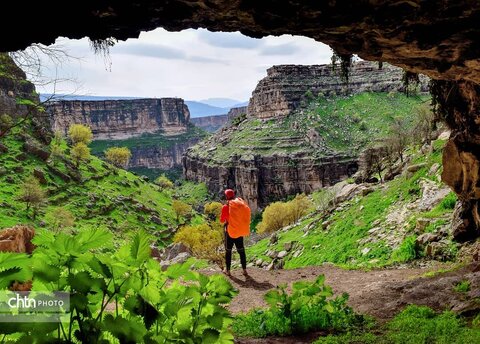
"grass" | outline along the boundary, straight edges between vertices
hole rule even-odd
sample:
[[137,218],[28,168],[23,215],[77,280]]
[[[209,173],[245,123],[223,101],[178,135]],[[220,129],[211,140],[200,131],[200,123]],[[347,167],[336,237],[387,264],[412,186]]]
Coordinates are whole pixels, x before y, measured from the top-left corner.
[[454,291],[461,293],[467,293],[471,288],[471,283],[467,280],[465,280],[459,283],[454,287]]
[[[269,250],[281,251],[286,242],[297,242],[304,247],[302,253],[298,256],[288,255],[285,259],[285,268],[291,269],[311,265],[320,265],[325,262],[329,262],[348,268],[361,268],[380,267],[407,262],[419,257],[421,253],[416,251],[415,242],[416,236],[413,232],[417,218],[429,217],[437,219],[431,223],[432,228],[426,228],[433,231],[445,224],[454,204],[455,196],[451,193],[438,205],[429,212],[416,212],[412,210],[407,227],[398,229],[405,233],[403,238],[397,247],[392,247],[386,239],[363,243],[362,241],[370,236],[369,230],[375,227],[383,227],[387,214],[394,211],[403,205],[420,197],[421,190],[419,184],[422,179],[436,180],[436,177],[428,174],[430,167],[440,161],[442,142],[434,153],[430,155],[423,155],[419,161],[427,164],[412,175],[405,175],[388,182],[381,187],[362,197],[358,196],[342,205],[341,210],[337,210],[327,217],[322,211],[317,212],[299,222],[291,230],[278,232],[278,243],[269,247],[269,237],[247,248],[247,256],[256,259],[260,258],[268,263],[271,259],[264,254]],[[322,203],[326,191],[321,190],[312,194],[314,202]],[[452,253],[454,257],[455,249],[452,245]],[[324,221],[328,222],[322,225]]]
[[473,328],[468,326],[466,321],[448,310],[438,315],[428,307],[411,305],[406,308],[393,319],[383,326],[374,331],[361,331],[345,333],[340,335],[331,335],[319,338],[314,344],[355,344],[359,343],[372,344],[427,344],[431,343],[446,344],[451,344],[480,343],[480,328]]
[[[46,163],[35,156],[23,152],[22,146],[24,141],[19,135],[22,131],[29,136],[29,129],[21,128],[16,128],[12,133],[3,138],[1,142],[8,148],[8,152],[0,155],[0,165],[7,172],[0,176],[0,229],[22,223],[32,225],[36,228],[44,226],[49,228],[50,224],[46,222],[45,214],[61,207],[71,212],[75,218],[75,227],[80,230],[91,227],[100,227],[110,229],[120,238],[126,237],[128,233],[137,231],[139,228],[143,228],[155,236],[159,244],[163,245],[171,234],[171,229],[177,226],[174,212],[172,208],[172,196],[169,192],[160,190],[158,186],[147,182],[127,171],[113,168],[96,157],[92,157],[88,163],[82,163],[79,170],[81,177],[81,181],[71,180],[67,182],[48,170],[52,167],[65,174],[73,175],[68,165],[63,161],[58,161],[54,164]],[[28,176],[32,174],[35,168],[42,170],[48,183],[43,188],[48,194],[48,203],[42,210],[39,216],[34,220],[27,216],[25,205],[16,201],[22,181]]]
[[[319,159],[332,154],[342,154],[349,156],[357,154],[361,148],[378,138],[385,136],[388,132],[390,124],[398,117],[408,119],[407,123],[412,124],[415,111],[429,98],[425,97],[407,97],[401,93],[371,93],[367,92],[346,97],[336,97],[331,99],[319,98],[312,101],[306,109],[299,110],[282,119],[271,119],[263,120],[252,118],[248,118],[234,125],[227,138],[220,142],[216,140],[216,135],[192,148],[192,154],[205,159],[211,164],[227,163],[232,161],[232,156],[237,156],[241,159],[253,159],[253,155],[292,154],[306,153],[313,159]],[[315,143],[305,137],[312,136],[313,130],[319,135]]]

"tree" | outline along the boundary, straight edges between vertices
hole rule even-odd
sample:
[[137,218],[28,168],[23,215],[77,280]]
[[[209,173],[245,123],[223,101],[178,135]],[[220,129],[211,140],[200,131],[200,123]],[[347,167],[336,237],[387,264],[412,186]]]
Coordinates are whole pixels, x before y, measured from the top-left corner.
[[58,207],[51,211],[46,214],[45,218],[45,222],[52,227],[55,232],[58,232],[69,227],[73,227],[74,223],[74,218],[73,214],[69,211],[62,207]]
[[40,185],[39,181],[35,176],[30,176],[21,185],[19,194],[17,200],[26,203],[26,210],[27,216],[31,206],[33,210],[33,219],[35,219],[39,209],[45,204],[47,199],[46,195],[44,191]]
[[111,147],[106,150],[105,153],[106,160],[112,164],[117,167],[126,167],[132,155],[130,150],[126,147]]
[[388,149],[383,143],[382,145],[378,145],[366,148],[361,154],[360,160],[361,160],[363,166],[362,167],[364,171],[366,177],[369,178],[373,173],[377,173],[379,177],[380,182],[383,182],[382,174],[381,174],[384,168],[385,157],[387,156]]
[[184,217],[192,212],[192,207],[188,204],[178,200],[173,200],[172,205],[174,211],[177,217],[177,222],[179,222],[180,217]]
[[158,185],[160,188],[165,189],[169,189],[173,188],[174,185],[172,181],[167,178],[163,173],[162,175],[157,178],[154,183]]
[[79,142],[72,148],[70,153],[72,158],[75,162],[78,169],[80,162],[86,160],[90,158],[90,149],[85,143],[81,142]]
[[432,135],[436,127],[435,115],[427,104],[423,104],[418,110],[417,115],[415,122],[414,129],[414,135],[415,141],[430,143],[432,139]]
[[69,129],[68,133],[70,140],[71,140],[73,145],[80,143],[87,145],[92,141],[93,135],[91,130],[89,127],[82,124],[74,124],[69,127]]
[[396,118],[390,127],[389,134],[387,141],[388,147],[390,147],[395,154],[400,158],[401,162],[403,162],[404,157],[403,155],[406,148],[411,141],[412,136],[412,132],[409,128],[409,126],[406,119],[400,118]]

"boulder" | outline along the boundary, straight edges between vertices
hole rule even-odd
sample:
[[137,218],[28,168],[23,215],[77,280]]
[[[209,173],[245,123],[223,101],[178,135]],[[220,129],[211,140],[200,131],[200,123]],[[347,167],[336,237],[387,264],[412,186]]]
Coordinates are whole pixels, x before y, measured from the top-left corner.
[[439,236],[437,234],[433,233],[425,233],[417,237],[416,242],[417,245],[421,247],[423,247],[432,242],[439,240]]
[[406,168],[407,172],[414,173],[418,171],[422,168],[426,166],[426,163],[418,163],[420,164],[411,165]]
[[170,246],[166,248],[164,255],[167,260],[171,260],[175,257],[179,255],[181,253],[189,253],[190,255],[189,248],[182,243],[175,243],[170,245]]
[[161,219],[158,216],[154,215],[150,217],[150,221],[156,224],[161,225],[162,223]]
[[422,190],[422,195],[419,201],[418,206],[418,210],[423,211],[428,211],[441,202],[450,192],[450,188],[440,185],[439,185],[433,181],[426,179],[422,179],[419,183]]
[[49,159],[50,155],[50,153],[46,150],[38,146],[34,143],[28,140],[24,143],[23,148],[23,150],[28,153],[37,157],[41,160],[45,162]]
[[288,252],[290,251],[295,243],[296,242],[286,242],[288,243],[284,243],[284,250]]
[[416,222],[415,231],[419,233],[423,233],[428,225],[430,224],[431,220],[429,219],[420,218],[416,220]]
[[278,235],[277,233],[273,233],[270,238],[270,245],[273,245],[277,243],[278,241]]
[[39,180],[40,184],[45,185],[47,184],[47,180],[46,178],[43,170],[37,167],[33,171],[33,175]]
[[479,215],[479,205],[477,200],[472,200],[470,201],[457,201],[456,205],[454,209],[451,232],[454,240],[461,242],[471,240],[480,236],[480,228],[476,224],[475,214]]
[[32,253],[35,247],[31,241],[35,234],[34,228],[28,226],[22,225],[17,225],[13,227],[5,229],[0,232],[0,251],[5,252]]
[[277,258],[281,258],[280,259],[285,257],[286,255],[287,257],[288,252],[284,250],[282,251],[280,251],[277,256]]

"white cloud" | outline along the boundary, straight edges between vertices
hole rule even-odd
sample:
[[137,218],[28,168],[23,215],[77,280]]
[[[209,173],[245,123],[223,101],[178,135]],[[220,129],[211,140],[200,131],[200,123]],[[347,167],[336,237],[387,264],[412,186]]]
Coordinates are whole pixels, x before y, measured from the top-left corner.
[[[218,97],[231,98],[241,101],[248,100],[258,81],[266,75],[266,69],[276,64],[314,64],[329,63],[331,54],[329,47],[312,39],[287,35],[257,39],[246,37],[239,33],[210,32],[202,29],[196,30],[191,29],[178,32],[169,32],[163,29],[157,29],[140,35],[139,39],[131,39],[117,43],[111,50],[110,57],[112,64],[110,69],[102,57],[90,53],[88,39],[76,40],[58,39],[57,43],[62,44],[73,56],[82,56],[81,60],[68,61],[58,68],[58,74],[62,76],[75,77],[83,86],[81,94],[115,96],[163,97],[175,96],[190,100]],[[62,84],[57,92],[69,93],[78,86],[72,84]],[[53,79],[56,69],[49,65],[48,73]],[[39,91],[47,93],[53,92],[51,85]]]

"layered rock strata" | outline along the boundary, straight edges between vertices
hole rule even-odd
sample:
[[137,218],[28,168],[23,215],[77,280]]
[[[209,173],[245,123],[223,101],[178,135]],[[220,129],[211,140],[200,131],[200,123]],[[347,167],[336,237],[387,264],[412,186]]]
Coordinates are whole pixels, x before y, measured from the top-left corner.
[[235,156],[223,165],[209,163],[208,159],[204,159],[192,156],[187,152],[184,161],[184,176],[188,179],[206,183],[210,191],[220,194],[226,187],[235,189],[239,195],[247,200],[252,210],[255,211],[273,201],[283,198],[287,195],[294,195],[300,193],[309,193],[322,187],[332,185],[352,175],[357,169],[357,163],[354,158],[347,156],[337,156],[315,159],[310,156],[298,154],[290,156],[280,155],[265,156],[257,155],[248,160]]
[[[338,95],[344,95],[369,91],[378,92],[403,91],[404,85],[402,80],[403,70],[385,63],[380,69],[378,63],[362,61],[353,64],[349,71],[348,84],[341,78],[339,65],[334,69],[331,65],[280,65],[271,67],[267,71],[267,76],[258,83],[249,102],[248,109],[248,116],[263,119],[283,116],[287,116],[309,98],[318,96],[320,94],[327,97]],[[422,75],[418,90],[424,92],[428,91],[426,79]]]
[[183,99],[175,98],[156,99],[113,100],[97,101],[58,101],[50,102],[47,106],[47,111],[51,114],[52,122],[52,128],[66,133],[71,124],[80,123],[90,126],[94,135],[94,139],[100,140],[111,139],[123,139],[147,133],[153,133],[161,131],[167,135],[174,135],[186,132],[190,117],[189,109],[184,103]]
[[209,132],[214,132],[216,131],[225,125],[228,121],[229,120],[228,115],[224,114],[226,115],[207,116],[203,117],[191,118],[191,123],[200,128]]

